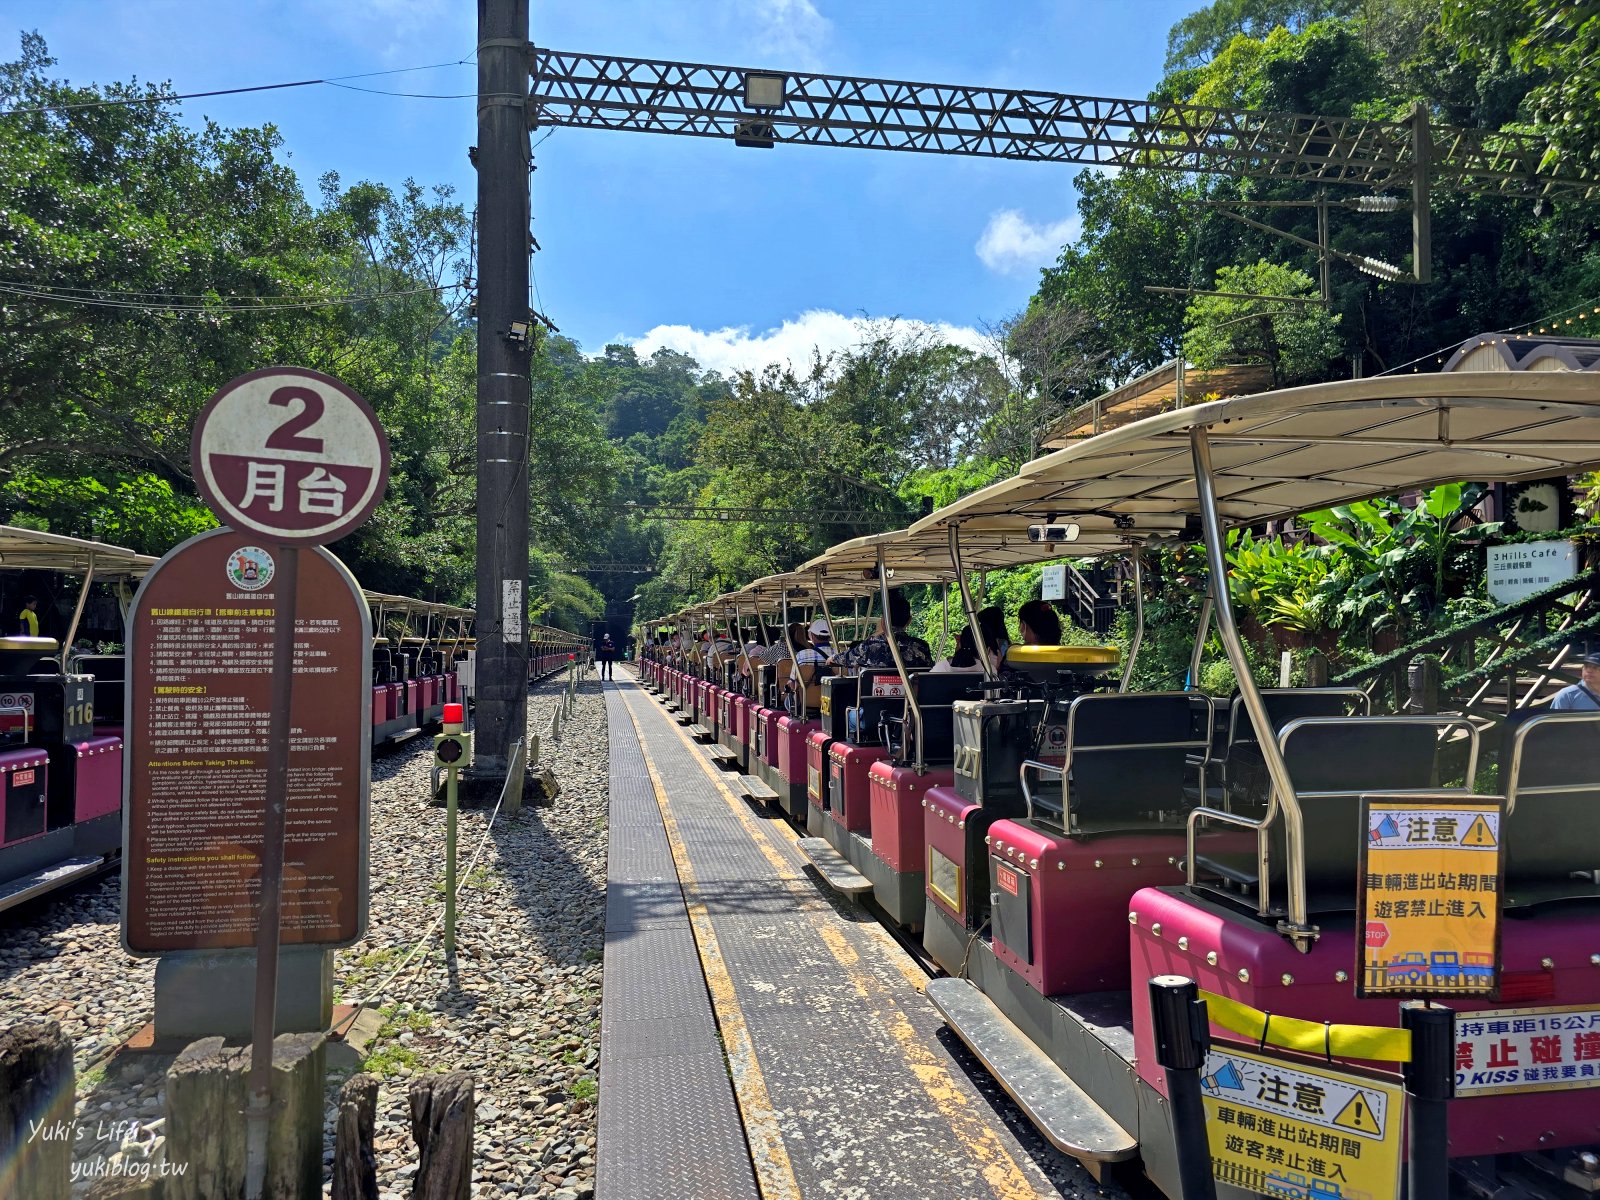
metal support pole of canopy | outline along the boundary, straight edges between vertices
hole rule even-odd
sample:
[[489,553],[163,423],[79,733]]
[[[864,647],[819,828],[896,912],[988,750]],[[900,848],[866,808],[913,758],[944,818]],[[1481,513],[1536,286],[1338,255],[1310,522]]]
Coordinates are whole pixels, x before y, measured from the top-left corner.
[[904,662],[898,639],[898,631],[894,629],[890,613],[889,587],[883,547],[879,545],[876,549],[879,590],[887,641],[904,689],[907,708],[912,718],[916,749],[914,769],[918,775],[924,774],[923,749],[923,725],[921,711]]
[[1214,604],[1209,585],[1202,603],[1197,631],[1191,653],[1188,671],[1184,687],[1185,692],[1199,690],[1198,678],[1205,645],[1209,632]]
[[819,567],[814,574],[818,602],[821,612],[821,616],[827,626],[829,642],[837,655],[839,643],[832,621],[823,581],[823,572]]
[[1309,923],[1305,878],[1305,848],[1303,819],[1291,778],[1263,700],[1252,677],[1246,652],[1232,611],[1228,585],[1225,538],[1218,507],[1207,429],[1196,425],[1190,433],[1196,489],[1205,540],[1218,631],[1236,677],[1242,703],[1248,712],[1282,817],[1285,835],[1288,919],[1278,923],[1279,932],[1290,938],[1300,952],[1309,952],[1319,930]]
[[941,584],[941,623],[942,621],[940,648],[939,659],[947,658],[951,655],[948,606],[949,598],[949,587],[948,582]]
[[84,575],[67,633],[61,644],[59,658],[63,675],[69,672],[69,660],[89,594],[95,578],[95,558],[92,551],[88,556]]
[[[780,606],[784,640],[790,655],[790,680],[792,685],[799,685],[798,667],[798,649],[793,641],[789,608],[789,590],[785,587],[782,592]],[[795,688],[796,698],[794,712],[797,720],[802,723],[807,719],[804,686],[799,686]]]
[[1131,556],[1135,609],[1135,626],[1118,691],[1124,693],[1128,690],[1137,657],[1142,643],[1145,627],[1142,561],[1142,555],[1139,547],[1135,546],[1131,551]]
[[979,628],[977,616],[977,608],[974,604],[969,584],[961,560],[957,527],[952,525],[949,530],[949,547],[952,562],[968,620],[969,631],[972,635],[976,652],[986,680],[994,680],[998,673],[991,661],[988,648]]

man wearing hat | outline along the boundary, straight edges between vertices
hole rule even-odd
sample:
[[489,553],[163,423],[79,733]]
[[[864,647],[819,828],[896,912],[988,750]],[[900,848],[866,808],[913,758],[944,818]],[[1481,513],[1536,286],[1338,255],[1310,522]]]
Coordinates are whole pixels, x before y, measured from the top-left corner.
[[1600,653],[1588,653],[1581,659],[1581,681],[1563,688],[1554,698],[1550,705],[1551,711],[1600,711]]
[[832,657],[834,652],[831,642],[831,628],[826,618],[818,617],[811,624],[808,630],[811,644],[797,652],[796,661],[799,666],[826,664]]

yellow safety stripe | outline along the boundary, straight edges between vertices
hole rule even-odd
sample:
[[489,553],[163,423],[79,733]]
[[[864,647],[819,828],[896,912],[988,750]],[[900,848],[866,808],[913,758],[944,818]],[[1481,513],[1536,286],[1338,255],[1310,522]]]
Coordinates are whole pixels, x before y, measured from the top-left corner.
[[1319,1023],[1264,1012],[1239,1002],[1201,989],[1198,996],[1206,1002],[1211,1022],[1252,1041],[1317,1056],[1402,1063],[1411,1061],[1411,1036],[1408,1029]]

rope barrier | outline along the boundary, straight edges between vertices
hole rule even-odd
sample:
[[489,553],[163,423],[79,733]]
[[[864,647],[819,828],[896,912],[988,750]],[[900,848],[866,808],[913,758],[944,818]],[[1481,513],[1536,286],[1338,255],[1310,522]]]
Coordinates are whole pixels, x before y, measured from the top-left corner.
[[1412,1059],[1411,1035],[1408,1029],[1321,1023],[1272,1014],[1202,989],[1198,995],[1205,1001],[1211,1022],[1264,1047],[1269,1045],[1320,1057],[1407,1063]]

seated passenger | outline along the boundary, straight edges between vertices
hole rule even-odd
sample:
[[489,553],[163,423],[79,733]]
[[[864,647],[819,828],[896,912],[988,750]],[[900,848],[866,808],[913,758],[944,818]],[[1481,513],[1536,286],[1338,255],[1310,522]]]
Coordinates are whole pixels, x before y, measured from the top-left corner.
[[837,663],[854,674],[865,668],[892,668],[897,665],[888,641],[888,635],[891,628],[906,669],[928,668],[933,664],[932,654],[926,642],[904,632],[911,616],[910,604],[897,588],[890,592],[887,621],[880,621],[879,632],[859,643],[838,657]]
[[808,645],[805,625],[800,622],[791,622],[788,628],[788,636],[787,640],[773,631],[771,643],[761,657],[761,661],[769,665],[791,660],[793,656],[790,649],[790,642],[798,649],[802,649]]
[[809,639],[796,653],[795,660],[798,666],[819,666],[827,663],[834,657],[831,639],[831,630],[828,620],[819,617],[812,622],[809,628]]
[[958,633],[953,653],[949,658],[941,659],[931,670],[936,673],[963,672],[976,672],[981,670],[970,630],[965,628]]
[[1034,599],[1024,604],[1019,611],[1018,617],[1021,642],[1025,645],[1059,645],[1061,638],[1061,623],[1058,615],[1051,605],[1041,599]]
[[1002,609],[996,605],[990,605],[978,612],[978,626],[983,638],[984,644],[994,664],[1001,663],[1011,644]]
[[1564,688],[1550,702],[1550,711],[1600,711],[1600,653],[1589,653],[1581,659],[1581,680]]

